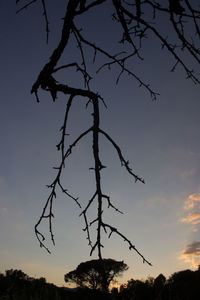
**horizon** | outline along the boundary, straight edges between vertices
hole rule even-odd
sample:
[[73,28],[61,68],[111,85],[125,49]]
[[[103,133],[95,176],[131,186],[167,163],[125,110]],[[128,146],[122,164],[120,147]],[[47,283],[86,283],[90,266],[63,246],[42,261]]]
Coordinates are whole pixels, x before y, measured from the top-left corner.
[[[110,239],[105,235],[103,239],[103,258],[110,257],[117,260],[123,260],[130,268],[121,279],[126,282],[132,273],[133,278],[157,277],[161,272],[166,278],[175,272],[188,268],[195,269],[200,263],[200,143],[199,139],[200,117],[199,86],[186,79],[184,72],[179,66],[175,72],[170,72],[173,62],[168,53],[160,49],[160,45],[150,36],[144,43],[142,54],[145,58],[144,62],[133,61],[133,69],[160,94],[158,100],[152,101],[148,93],[143,89],[138,87],[138,83],[125,74],[115,86],[118,73],[114,70],[110,73],[105,70],[97,74],[92,84],[92,88],[104,97],[108,109],[101,105],[101,124],[119,144],[125,157],[129,162],[134,172],[145,179],[145,184],[133,181],[122,167],[116,153],[105,139],[101,139],[101,160],[107,167],[102,172],[102,179],[105,193],[109,194],[113,202],[124,214],[118,214],[104,206],[105,218],[126,235],[153,266],[145,265],[135,251],[129,250],[128,244],[113,233]],[[64,274],[73,269],[82,261],[97,258],[97,252],[90,258],[90,249],[84,230],[84,219],[78,216],[82,212],[71,199],[58,192],[54,208],[55,217],[53,223],[55,238],[55,248],[48,235],[48,224],[42,224],[41,229],[45,234],[47,247],[51,250],[51,255],[41,248],[35,236],[34,227],[40,216],[49,192],[47,187],[55,177],[55,169],[61,158],[56,146],[60,139],[60,131],[66,106],[66,96],[60,95],[54,103],[44,91],[40,91],[40,103],[36,103],[35,97],[29,93],[33,83],[57,44],[62,23],[63,11],[66,1],[62,0],[56,10],[52,3],[48,4],[51,31],[48,45],[46,44],[45,29],[41,6],[36,4],[16,15],[16,5],[10,1],[2,1],[1,8],[2,47],[1,66],[2,75],[0,132],[1,138],[0,159],[0,255],[1,259],[0,270],[21,269],[32,276],[45,277],[47,281],[62,285],[64,281]],[[79,199],[84,208],[94,192],[94,181],[91,169],[93,165],[91,136],[87,136],[70,157],[64,172],[63,180],[70,192]],[[108,35],[117,40],[118,34],[113,25],[107,29],[111,21],[111,8],[108,3],[100,9],[101,14],[88,13],[84,28],[90,37],[98,37],[105,47],[109,47],[111,43]],[[91,109],[84,100],[77,98],[73,105],[69,122],[69,145],[82,129],[91,127]],[[61,60],[65,63],[77,49],[75,42]],[[68,79],[71,85],[79,84],[76,80],[76,71]],[[170,31],[164,18],[161,23],[161,31]],[[196,65],[189,55],[186,59],[191,68]],[[64,71],[58,79],[66,80]],[[97,212],[91,206],[91,216]],[[97,62],[102,63],[101,58],[97,57]],[[88,52],[89,57],[94,55]]]
[[[133,279],[137,281],[138,280],[144,282],[148,281],[149,280],[154,279],[155,281],[156,277],[157,277],[162,274],[166,279],[166,281],[170,279],[170,277],[176,273],[183,272],[187,270],[194,272],[199,270],[199,267],[195,268],[197,269],[189,269],[189,268],[181,270],[176,272],[176,271],[171,274],[168,277],[164,275],[166,274],[161,273],[154,277],[140,278],[132,278],[134,277],[129,278],[126,282],[120,282],[118,279],[123,276],[117,276],[116,279],[115,278],[113,283],[112,280],[109,286],[109,290],[114,287],[115,287],[118,289],[119,289],[121,285],[126,286],[127,282]],[[38,280],[36,279],[44,278],[47,284],[52,284],[58,287],[63,287],[67,288],[72,289],[79,287],[78,284],[74,283],[68,283],[64,282],[64,285],[58,285],[52,282],[48,282],[45,277],[41,277],[29,276],[29,274],[24,274],[28,276],[28,280],[31,279]],[[4,272],[8,271],[8,270],[4,270],[3,274],[1,270],[0,269],[0,274],[2,274],[6,277],[6,273]],[[16,270],[12,268],[11,268],[10,270]],[[24,271],[22,270],[21,270],[22,272]],[[64,278],[64,275],[63,276]]]

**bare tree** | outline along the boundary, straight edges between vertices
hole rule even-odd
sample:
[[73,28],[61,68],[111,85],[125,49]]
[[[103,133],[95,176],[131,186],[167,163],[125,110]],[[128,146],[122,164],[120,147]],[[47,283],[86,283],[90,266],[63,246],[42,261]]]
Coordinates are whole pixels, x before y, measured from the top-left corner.
[[[127,237],[111,224],[104,221],[102,206],[104,202],[118,213],[122,213],[113,203],[108,195],[103,192],[101,177],[101,171],[105,167],[100,159],[99,146],[99,139],[100,135],[109,141],[117,153],[121,164],[133,178],[137,182],[144,183],[144,179],[137,175],[132,169],[128,161],[123,155],[121,149],[108,133],[100,128],[100,115],[99,106],[102,104],[106,106],[104,99],[96,92],[91,89],[92,78],[96,75],[91,71],[95,68],[97,74],[104,68],[111,69],[113,65],[118,68],[119,72],[116,76],[116,84],[123,74],[127,74],[137,81],[140,87],[147,91],[152,99],[156,100],[158,93],[134,71],[134,64],[130,62],[135,58],[142,61],[143,40],[152,35],[171,56],[173,64],[171,71],[175,71],[178,65],[182,68],[188,78],[198,85],[200,81],[197,73],[191,69],[187,62],[187,55],[191,56],[198,65],[200,61],[200,52],[199,45],[200,29],[199,25],[200,13],[198,1],[182,0],[159,0],[155,1],[145,0],[92,0],[66,0],[66,7],[60,39],[49,60],[42,69],[32,87],[31,93],[35,95],[37,102],[40,102],[39,92],[40,88],[48,93],[55,102],[60,92],[68,96],[65,115],[61,132],[61,139],[56,148],[61,152],[61,159],[60,164],[57,168],[57,174],[53,182],[49,185],[50,193],[39,219],[35,227],[35,233],[41,247],[44,247],[49,253],[49,250],[45,244],[45,237],[40,229],[41,221],[48,220],[51,239],[55,245],[52,225],[53,211],[53,204],[58,188],[68,197],[72,199],[82,210],[80,214],[84,219],[86,236],[91,249],[90,254],[97,250],[99,259],[102,259],[102,232],[104,231],[109,237],[114,233],[121,237],[128,244],[129,248],[136,251],[146,263],[150,264]],[[87,134],[92,134],[92,145],[94,161],[94,173],[96,186],[86,206],[82,208],[78,198],[72,196],[62,184],[62,174],[67,161],[73,150]],[[112,49],[115,49],[115,40],[113,46],[110,50],[105,49],[103,44],[96,44],[93,40],[89,40],[87,35],[84,31],[84,25],[81,17],[93,9],[93,14],[98,13],[101,6],[107,6],[112,12],[112,20],[119,32],[120,52],[114,53]],[[67,124],[72,104],[77,96],[86,99],[87,106],[91,106],[93,119],[90,128],[80,134],[71,145],[67,145]],[[63,69],[67,72],[73,68],[81,75],[84,88],[68,85],[68,82],[62,83],[57,80],[55,76]],[[47,0],[16,0],[17,4],[22,6],[16,12],[20,12],[36,3],[41,3],[46,27],[46,37],[48,43],[49,33],[49,26]],[[64,53],[68,51],[72,38],[76,41],[79,51],[79,61],[71,55],[67,63],[63,65],[58,65]],[[91,204],[96,202],[97,206],[97,215],[89,221],[89,211]],[[98,231],[94,242],[91,238],[91,231],[94,226]],[[161,18],[165,18],[167,26],[161,32],[160,23]],[[93,50],[93,66],[85,52]],[[169,27],[173,29],[173,38],[168,37]],[[101,57],[102,64],[98,65],[96,58],[97,55]],[[122,36],[120,37],[119,27],[121,28]]]

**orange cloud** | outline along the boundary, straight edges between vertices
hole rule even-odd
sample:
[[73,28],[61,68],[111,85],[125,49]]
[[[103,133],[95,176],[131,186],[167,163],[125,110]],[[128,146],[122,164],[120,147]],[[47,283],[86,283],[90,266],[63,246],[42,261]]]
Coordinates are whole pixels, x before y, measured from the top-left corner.
[[195,268],[199,266],[200,264],[200,242],[198,241],[194,241],[194,242],[186,246],[186,248],[183,252],[180,257],[180,259],[182,259],[187,263],[189,263],[191,267]]
[[191,194],[188,198],[192,200],[193,201],[200,201],[200,194]]
[[187,217],[181,219],[181,222],[185,223],[189,223],[195,225],[199,223],[200,223],[200,212],[194,212],[190,213]]
[[194,193],[194,194],[189,195],[188,199],[185,201],[184,209],[187,210],[193,209],[198,202],[200,202],[200,193],[196,194],[198,193]]

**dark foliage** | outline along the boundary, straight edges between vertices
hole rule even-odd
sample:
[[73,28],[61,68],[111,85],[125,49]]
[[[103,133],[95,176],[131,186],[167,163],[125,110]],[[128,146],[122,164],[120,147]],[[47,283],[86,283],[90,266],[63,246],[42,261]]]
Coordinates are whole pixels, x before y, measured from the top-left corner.
[[107,300],[111,299],[109,293],[104,293],[100,291],[87,289],[88,288],[80,289],[67,289],[60,287],[60,288],[52,284],[46,283],[45,278],[41,278],[37,279],[32,278],[27,275],[20,270],[15,270],[11,269],[6,271],[4,275],[0,273],[0,300],[79,300],[77,299],[86,300],[93,300],[91,299],[99,300],[103,299]]
[[5,277],[2,273],[0,276],[0,300],[44,300],[62,300],[66,299],[66,293],[62,290],[55,286],[56,285],[46,283],[45,278],[41,278],[37,279],[32,278],[27,275],[20,270],[14,270],[13,269],[5,271]]
[[79,286],[82,287],[88,287],[92,289],[104,291],[108,291],[108,288],[110,284],[115,278],[119,276],[125,271],[129,268],[128,267],[123,261],[118,261],[111,259],[106,259],[98,260],[100,259],[96,260],[92,260],[84,262],[78,265],[78,267],[74,270],[66,274],[65,275],[65,282],[70,283],[74,283]]
[[126,286],[122,287],[118,295],[115,299],[124,300],[198,300],[200,293],[200,270],[194,271],[189,270],[185,270],[173,274],[168,280],[161,274],[152,281],[151,279],[150,283],[147,279],[145,282],[137,280],[132,280],[134,279],[129,280]]
[[20,270],[11,270],[5,271],[5,275],[0,273],[0,300],[80,300],[78,299],[85,300],[199,300],[200,290],[200,269],[195,271],[187,270],[177,272],[171,275],[168,280],[161,274],[154,279],[150,278],[145,281],[131,279],[124,285],[120,287],[119,292],[115,287],[109,292],[103,292],[98,290],[86,288],[69,289],[62,287],[60,288],[52,284],[46,283],[45,278],[35,279],[28,276]]
[[198,300],[200,297],[200,270],[194,271],[189,270],[185,270],[183,271],[177,272],[172,275],[168,280],[168,284],[170,291],[175,299],[177,298],[185,300],[189,299]]

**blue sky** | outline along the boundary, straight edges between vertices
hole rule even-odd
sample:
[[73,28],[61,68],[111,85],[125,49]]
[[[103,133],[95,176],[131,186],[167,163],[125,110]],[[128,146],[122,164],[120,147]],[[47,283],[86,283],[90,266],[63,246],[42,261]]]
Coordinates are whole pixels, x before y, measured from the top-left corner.
[[[145,61],[141,64],[134,61],[134,69],[162,95],[153,103],[146,91],[138,87],[138,83],[126,76],[122,77],[118,85],[115,85],[115,68],[112,72],[104,71],[99,74],[92,87],[103,96],[109,109],[101,108],[101,125],[117,142],[136,173],[144,177],[146,184],[135,183],[121,166],[115,151],[105,140],[101,141],[101,160],[107,167],[102,174],[105,193],[109,193],[115,205],[123,211],[125,215],[116,215],[114,211],[106,211],[104,216],[130,238],[136,246],[153,265],[153,267],[143,264],[140,258],[119,238],[113,235],[111,239],[105,237],[103,255],[119,260],[124,260],[130,268],[120,280],[123,282],[131,278],[144,278],[162,273],[167,276],[176,271],[187,268],[196,267],[199,262],[200,248],[200,144],[199,139],[200,117],[199,87],[186,79],[183,71],[179,67],[175,73],[169,72],[173,62],[168,54],[160,49],[159,45],[150,40],[144,51]],[[55,220],[54,224],[56,247],[47,242],[52,252],[51,256],[40,248],[34,234],[34,226],[40,215],[49,191],[45,186],[52,181],[55,171],[51,168],[59,162],[59,154],[55,148],[60,138],[59,131],[63,120],[66,98],[61,96],[54,104],[46,93],[41,92],[41,101],[38,105],[30,92],[32,84],[57,43],[61,23],[56,20],[62,17],[62,8],[53,11],[53,7],[49,7],[51,32],[49,46],[45,42],[45,33],[41,7],[37,4],[17,16],[15,4],[8,1],[1,1],[0,7],[1,39],[1,83],[0,134],[1,138],[0,159],[0,272],[12,268],[21,269],[31,276],[46,277],[47,281],[62,285],[64,274],[73,269],[81,262],[90,259],[86,237],[82,229],[84,225],[83,221],[79,216],[80,211],[72,201],[59,194],[54,205]],[[86,204],[94,189],[93,175],[89,169],[92,165],[91,137],[87,136],[80,144],[71,156],[63,178],[70,191],[79,198],[82,204]],[[85,100],[76,99],[69,122],[71,142],[83,128],[87,129],[91,121],[91,109],[85,109]],[[89,21],[85,23],[90,36],[97,30],[99,39],[109,47],[110,40],[101,33],[105,32],[100,25],[100,16],[96,18],[96,29],[90,26],[95,17],[91,15]],[[75,52],[73,46],[66,55],[66,59]],[[77,83],[73,75],[70,79],[72,85]],[[117,34],[111,27],[110,32],[116,38]],[[109,13],[105,14],[104,26],[108,25],[106,17]],[[48,236],[48,228],[44,226],[44,230]],[[91,214],[95,213],[95,207],[92,207]],[[61,0],[61,7],[66,2]]]

